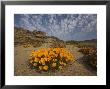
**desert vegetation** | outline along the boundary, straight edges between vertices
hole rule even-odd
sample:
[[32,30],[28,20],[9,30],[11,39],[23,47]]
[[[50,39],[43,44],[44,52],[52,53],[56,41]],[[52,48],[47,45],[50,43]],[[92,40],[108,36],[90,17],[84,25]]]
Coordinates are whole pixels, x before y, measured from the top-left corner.
[[32,68],[36,69],[38,71],[49,71],[62,70],[69,62],[73,62],[74,60],[74,58],[72,54],[63,48],[40,48],[40,49],[36,51],[32,51],[32,53],[29,60],[29,63],[31,67]]

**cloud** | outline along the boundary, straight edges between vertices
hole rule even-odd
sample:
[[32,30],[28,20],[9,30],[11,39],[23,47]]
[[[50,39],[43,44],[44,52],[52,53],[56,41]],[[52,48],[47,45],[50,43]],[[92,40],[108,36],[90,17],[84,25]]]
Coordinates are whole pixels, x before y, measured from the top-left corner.
[[[15,15],[19,15],[19,17],[19,21],[16,22],[18,23],[15,23],[15,26],[23,27],[24,28],[32,31],[35,30],[40,30],[45,32],[49,35],[51,35],[59,37],[60,39],[67,40],[72,39],[74,40],[79,37],[78,35],[79,33],[81,38],[82,37],[82,39],[86,39],[87,34],[91,33],[92,34],[94,35],[94,32],[97,32],[97,15],[95,14],[20,14],[22,15],[18,14],[17,14]],[[18,20],[18,19],[18,18],[15,18],[15,20]],[[71,35],[73,35],[77,36],[75,37]],[[73,34],[70,35],[70,33],[71,33]],[[81,34],[82,32],[82,35]]]

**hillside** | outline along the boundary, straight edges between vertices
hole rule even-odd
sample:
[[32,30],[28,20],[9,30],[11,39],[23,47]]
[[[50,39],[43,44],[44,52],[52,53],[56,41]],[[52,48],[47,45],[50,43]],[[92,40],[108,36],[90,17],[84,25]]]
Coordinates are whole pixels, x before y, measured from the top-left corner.
[[44,44],[45,43],[46,43],[51,47],[65,47],[65,42],[61,40],[56,37],[52,36],[46,36],[46,33],[41,31],[36,31],[38,30],[31,31],[21,28],[19,28],[15,27],[14,30],[14,44],[15,46],[22,45],[30,45],[34,47],[38,47]]

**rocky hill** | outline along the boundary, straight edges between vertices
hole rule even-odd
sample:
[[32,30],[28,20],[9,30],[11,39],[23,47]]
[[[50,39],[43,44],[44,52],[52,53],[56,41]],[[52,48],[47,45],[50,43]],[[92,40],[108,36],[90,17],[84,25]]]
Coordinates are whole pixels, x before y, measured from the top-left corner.
[[57,38],[58,37],[50,36],[46,36],[46,33],[41,31],[36,31],[38,30],[31,31],[21,28],[19,28],[15,27],[14,30],[14,45],[16,46],[21,45],[25,45],[29,44],[35,47],[40,47],[42,45],[46,44],[46,46],[53,47],[65,47],[65,42],[64,41]]

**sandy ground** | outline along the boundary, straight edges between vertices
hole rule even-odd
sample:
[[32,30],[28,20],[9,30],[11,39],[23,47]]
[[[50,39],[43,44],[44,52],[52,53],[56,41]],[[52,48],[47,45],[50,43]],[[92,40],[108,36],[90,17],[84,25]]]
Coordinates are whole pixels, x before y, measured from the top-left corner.
[[14,75],[17,76],[96,76],[97,74],[97,72],[89,67],[90,66],[85,66],[85,64],[84,64],[82,59],[83,55],[82,53],[78,52],[79,48],[77,47],[72,46],[74,45],[67,45],[66,48],[68,50],[72,53],[74,54],[75,58],[76,61],[70,65],[67,66],[64,70],[65,71],[48,72],[50,73],[46,72],[41,72],[43,73],[36,72],[36,70],[32,69],[34,70],[30,69],[30,68],[27,63],[28,60],[32,50],[36,50],[39,48],[35,48],[31,47],[25,48],[21,46],[19,46],[15,47],[14,52],[15,53],[14,56]]

